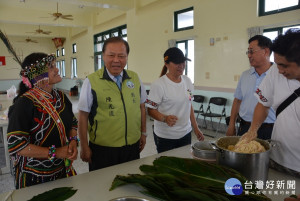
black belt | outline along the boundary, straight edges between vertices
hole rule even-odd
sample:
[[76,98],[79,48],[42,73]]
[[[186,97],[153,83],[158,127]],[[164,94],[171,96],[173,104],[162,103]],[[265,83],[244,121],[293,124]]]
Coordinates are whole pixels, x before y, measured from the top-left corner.
[[[240,119],[240,124],[243,125],[249,125],[250,127],[251,123],[251,122],[246,121],[241,118]],[[273,127],[274,125],[274,123],[264,123],[260,126],[263,127]]]

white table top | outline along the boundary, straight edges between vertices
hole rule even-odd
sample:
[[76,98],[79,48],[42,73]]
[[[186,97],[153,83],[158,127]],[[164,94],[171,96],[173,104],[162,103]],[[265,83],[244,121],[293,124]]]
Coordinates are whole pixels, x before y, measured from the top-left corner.
[[[137,160],[125,163],[95,171],[78,175],[70,178],[61,179],[59,180],[29,187],[15,191],[12,196],[14,201],[22,201],[30,199],[34,196],[57,187],[64,187],[68,186],[79,190],[68,200],[73,201],[80,201],[84,200],[95,201],[107,201],[114,198],[128,196],[135,196],[149,199],[150,200],[156,200],[152,198],[144,195],[138,192],[143,189],[135,185],[127,185],[119,187],[112,191],[108,191],[116,175],[126,175],[132,173],[137,174],[141,173],[138,167],[143,164],[152,164],[153,160],[161,155],[191,158],[190,150],[191,146],[186,146],[176,149]],[[296,180],[296,189],[296,193],[300,195],[300,189],[297,185],[300,185],[300,179],[275,171],[270,168],[268,180],[284,180],[285,182],[288,180]],[[289,196],[277,196],[266,194],[273,200],[283,200],[283,198]],[[0,194],[0,200],[2,200],[6,197],[8,193]]]

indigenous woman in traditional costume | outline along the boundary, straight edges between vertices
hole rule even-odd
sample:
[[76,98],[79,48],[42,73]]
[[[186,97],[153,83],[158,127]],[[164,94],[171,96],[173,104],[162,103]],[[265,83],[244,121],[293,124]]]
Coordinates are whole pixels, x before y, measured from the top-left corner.
[[33,53],[26,57],[23,62],[20,74],[22,78],[19,89],[19,93],[9,110],[8,141],[9,152],[13,162],[16,189],[21,188],[62,178],[76,174],[75,170],[72,167],[72,161],[76,159],[78,153],[77,146],[78,142],[77,135],[77,120],[72,111],[72,104],[63,92],[53,88],[55,84],[62,80],[56,67],[56,59],[55,55],[49,55],[42,53]]

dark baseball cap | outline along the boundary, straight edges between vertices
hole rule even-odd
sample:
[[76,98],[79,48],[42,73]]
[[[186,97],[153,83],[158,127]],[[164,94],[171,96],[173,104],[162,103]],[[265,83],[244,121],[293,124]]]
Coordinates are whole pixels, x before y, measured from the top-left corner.
[[171,62],[172,62],[176,64],[184,63],[186,60],[191,61],[191,60],[185,57],[183,53],[180,49],[176,47],[172,47],[167,50],[166,51],[164,54],[164,60],[166,63]]

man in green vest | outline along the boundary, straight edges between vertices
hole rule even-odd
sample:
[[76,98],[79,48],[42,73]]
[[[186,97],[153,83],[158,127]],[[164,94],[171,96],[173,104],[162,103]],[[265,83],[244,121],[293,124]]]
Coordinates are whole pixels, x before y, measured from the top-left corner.
[[[129,48],[128,42],[119,37],[113,37],[105,40],[102,51],[102,56],[104,63],[104,67],[87,76],[83,84],[78,105],[79,114],[78,118],[79,122],[79,126],[78,130],[80,138],[81,148],[81,159],[86,162],[89,162],[89,170],[91,171],[140,158],[140,153],[143,149],[146,143],[146,120],[145,101],[147,97],[145,89],[137,74],[129,70],[124,70],[127,63]],[[90,137],[88,143],[87,133]]]

